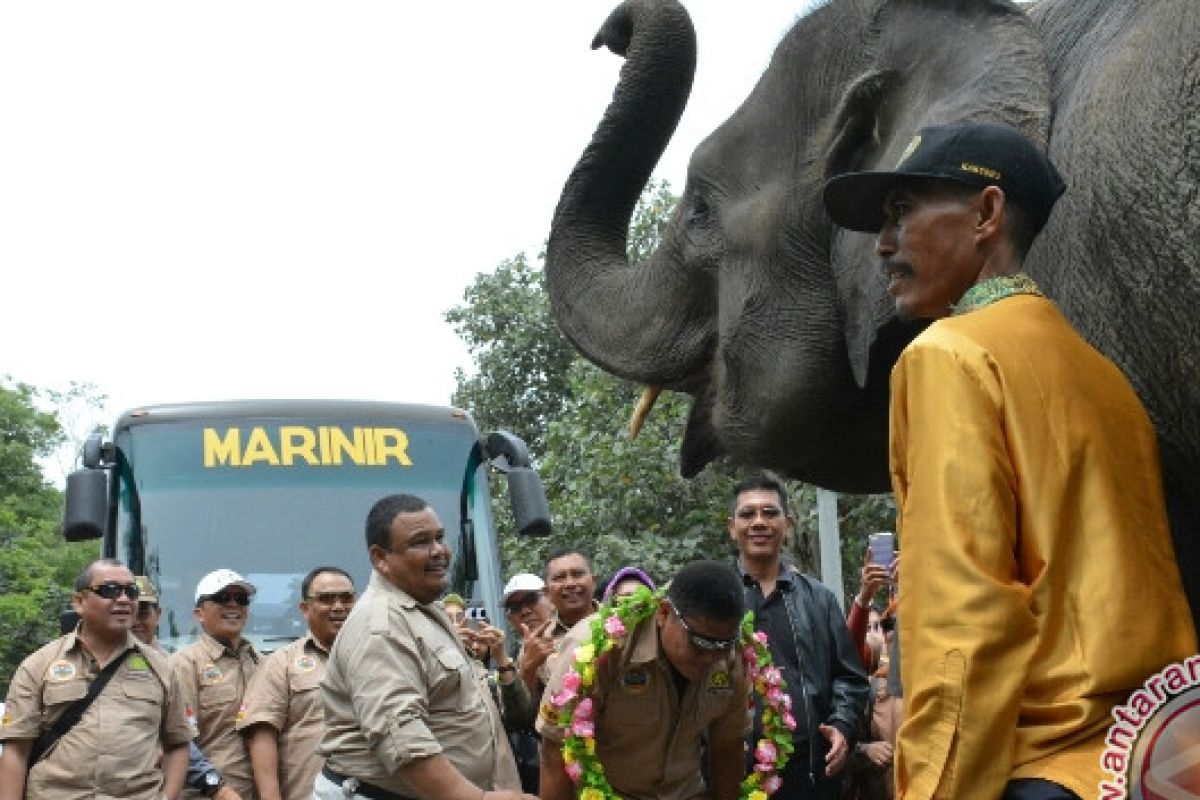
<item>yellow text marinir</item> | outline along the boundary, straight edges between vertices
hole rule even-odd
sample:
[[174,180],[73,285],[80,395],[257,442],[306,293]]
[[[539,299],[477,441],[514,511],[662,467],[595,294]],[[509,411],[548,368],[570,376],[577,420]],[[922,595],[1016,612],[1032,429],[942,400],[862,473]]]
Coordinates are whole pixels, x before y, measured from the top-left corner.
[[281,466],[307,465],[312,466],[385,466],[393,463],[402,466],[413,466],[407,452],[408,438],[402,429],[389,427],[283,426],[272,428],[259,426],[247,429],[232,427],[223,430],[204,428],[203,435],[204,466],[208,468],[221,467],[247,467],[256,465]]

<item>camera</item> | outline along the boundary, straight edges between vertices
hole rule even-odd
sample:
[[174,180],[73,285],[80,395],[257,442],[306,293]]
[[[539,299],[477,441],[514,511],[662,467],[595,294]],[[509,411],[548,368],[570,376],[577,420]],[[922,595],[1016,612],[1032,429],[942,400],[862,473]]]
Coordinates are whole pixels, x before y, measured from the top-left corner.
[[467,628],[473,630],[478,630],[483,624],[488,622],[488,616],[485,608],[479,607],[469,607],[464,610],[464,620]]

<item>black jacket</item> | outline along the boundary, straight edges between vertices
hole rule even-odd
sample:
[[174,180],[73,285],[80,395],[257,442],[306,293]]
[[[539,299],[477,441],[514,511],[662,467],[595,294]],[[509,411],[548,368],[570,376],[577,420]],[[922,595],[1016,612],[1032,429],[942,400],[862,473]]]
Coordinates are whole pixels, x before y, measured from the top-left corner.
[[[794,639],[801,651],[799,660],[803,676],[804,692],[809,704],[805,714],[809,721],[809,731],[796,731],[795,738],[816,742],[824,741],[816,729],[820,723],[838,727],[853,748],[860,720],[865,713],[869,695],[869,683],[840,608],[832,592],[815,579],[792,568],[783,566],[792,584],[790,590],[782,592]],[[758,584],[743,568],[739,561],[738,568],[746,587],[748,607],[754,607],[753,591]]]

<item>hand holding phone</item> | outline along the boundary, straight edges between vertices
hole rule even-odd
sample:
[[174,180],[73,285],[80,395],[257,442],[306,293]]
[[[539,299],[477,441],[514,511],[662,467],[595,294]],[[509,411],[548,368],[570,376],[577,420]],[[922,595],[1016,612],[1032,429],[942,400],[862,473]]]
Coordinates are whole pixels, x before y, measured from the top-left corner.
[[871,533],[868,540],[870,557],[870,563],[889,569],[895,557],[894,540],[893,534],[889,532]]
[[464,610],[464,620],[466,628],[473,631],[478,631],[482,624],[486,624],[488,620],[486,609],[481,607],[469,607]]

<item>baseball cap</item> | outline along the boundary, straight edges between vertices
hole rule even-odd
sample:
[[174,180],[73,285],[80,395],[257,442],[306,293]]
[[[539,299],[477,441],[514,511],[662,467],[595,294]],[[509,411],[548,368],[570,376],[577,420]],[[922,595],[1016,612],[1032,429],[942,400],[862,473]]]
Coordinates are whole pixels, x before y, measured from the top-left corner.
[[836,225],[851,230],[872,233],[882,230],[885,219],[883,204],[888,194],[898,183],[915,178],[942,179],[981,189],[993,185],[1002,189],[1006,197],[1029,213],[1037,229],[1043,226],[1054,204],[1066,187],[1057,170],[1037,146],[1017,130],[1007,126],[988,124],[933,126],[922,128],[909,144],[895,170],[848,173],[832,177],[824,186],[824,205]]
[[521,592],[542,592],[545,588],[545,583],[539,576],[528,573],[520,573],[513,576],[505,585],[503,591],[503,599],[507,600],[510,595]]
[[157,604],[159,601],[158,593],[154,585],[147,576],[139,576],[135,576],[135,582],[139,590],[138,602],[151,603]]
[[247,581],[239,574],[229,569],[217,569],[205,575],[197,585],[194,600],[198,603],[202,597],[213,595],[230,586],[239,586],[243,588],[252,596],[257,592],[255,586]]

